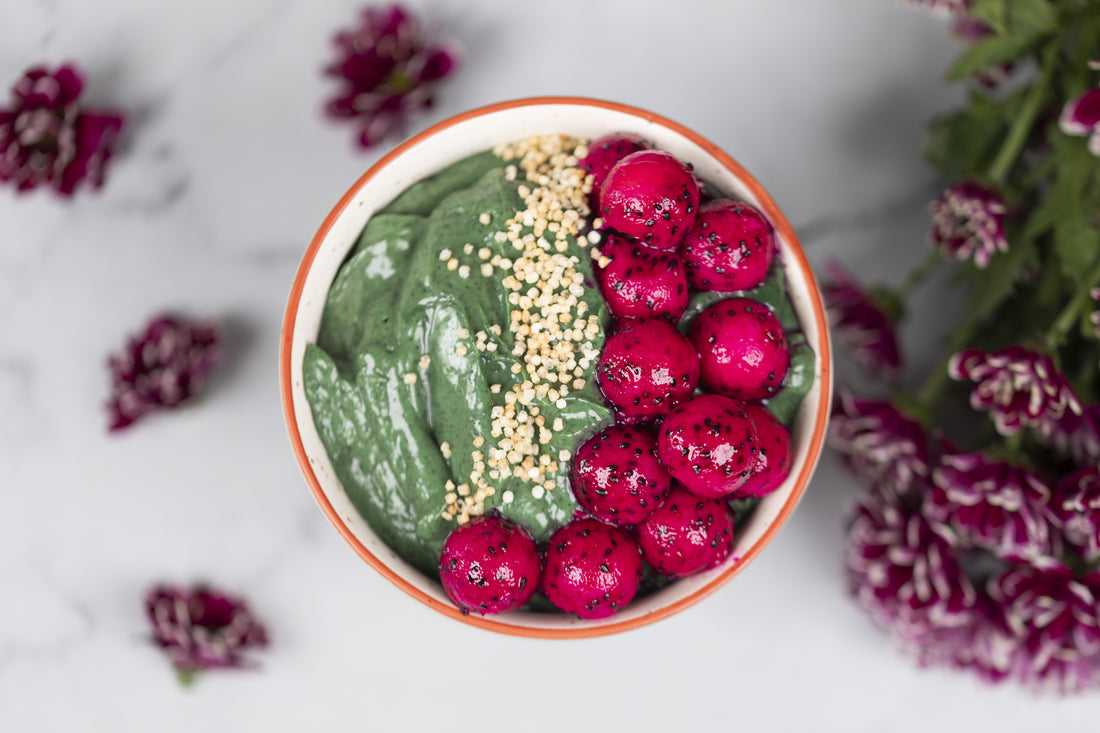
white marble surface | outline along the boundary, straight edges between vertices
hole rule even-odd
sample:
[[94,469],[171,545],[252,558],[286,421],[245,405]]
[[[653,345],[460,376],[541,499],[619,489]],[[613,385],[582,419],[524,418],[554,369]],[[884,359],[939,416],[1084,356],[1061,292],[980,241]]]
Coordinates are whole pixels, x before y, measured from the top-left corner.
[[[359,560],[314,505],[288,448],[277,391],[276,350],[282,311],[299,258],[330,205],[377,155],[354,151],[349,130],[325,123],[318,110],[331,88],[319,76],[333,29],[350,21],[358,2],[296,0],[0,0],[0,85],[34,62],[74,59],[89,71],[88,101],[130,110],[128,133],[104,191],[64,204],[43,193],[22,198],[0,191],[0,731],[302,731],[330,725],[368,730],[549,730],[603,728],[840,731],[1095,730],[1100,698],[1038,699],[1013,687],[989,690],[956,673],[915,670],[845,597],[840,577],[844,503],[855,487],[828,457],[790,523],[754,565],[704,603],[657,625],[608,639],[553,643],[498,637],[451,621],[413,602]],[[924,120],[960,96],[937,81],[954,49],[941,24],[890,0],[581,1],[436,0],[414,4],[441,18],[469,50],[465,66],[419,126],[482,103],[541,93],[599,96],[645,107],[679,120],[725,147],[767,186],[791,219],[815,263],[835,254],[864,275],[897,280],[896,266],[923,255],[924,204],[935,184],[919,155]],[[151,313],[165,307],[225,320],[231,337],[228,358],[201,404],[110,437],[106,432],[104,358]],[[208,675],[183,691],[158,653],[143,642],[142,592],[152,581],[205,579],[244,592],[270,627],[275,642],[258,673]],[[928,365],[940,310],[926,293],[918,322],[906,328],[913,363]]]

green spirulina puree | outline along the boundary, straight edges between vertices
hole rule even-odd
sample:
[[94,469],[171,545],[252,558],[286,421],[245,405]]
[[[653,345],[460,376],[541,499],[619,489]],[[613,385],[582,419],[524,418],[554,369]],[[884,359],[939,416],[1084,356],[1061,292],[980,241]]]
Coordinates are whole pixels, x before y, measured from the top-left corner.
[[[489,392],[493,383],[508,387],[528,377],[511,371],[523,358],[512,355],[511,308],[499,269],[486,278],[481,272],[483,247],[502,257],[515,257],[511,242],[498,242],[494,236],[524,203],[517,189],[524,182],[505,178],[505,162],[488,151],[467,158],[410,187],[370,219],[329,290],[317,343],[307,347],[303,366],[305,390],[319,434],[337,475],[353,504],[372,528],[396,552],[428,575],[437,575],[440,548],[456,521],[442,517],[448,480],[457,485],[469,480],[477,436],[490,436],[491,408],[505,396]],[[515,478],[487,480],[496,491],[484,504],[527,528],[542,542],[577,509],[568,482],[569,461],[559,461],[553,489],[534,499],[530,484]],[[813,378],[813,355],[803,339],[783,285],[781,268],[775,266],[767,281],[749,295],[774,307],[792,342],[792,368],[785,388],[768,406],[788,425]],[[541,450],[556,459],[562,450],[573,452],[586,437],[612,421],[588,369],[585,388],[566,395],[563,409],[547,398],[534,401],[549,426],[558,417],[564,425]],[[587,286],[581,299],[600,316],[601,332],[593,344],[599,349],[610,318],[592,277],[589,252],[571,238],[568,254],[576,255]],[[496,352],[475,348],[475,333],[500,326]],[[695,313],[726,294],[697,294],[680,326],[685,329]],[[451,258],[470,268],[468,278],[447,266]],[[739,502],[738,512],[751,510],[756,502]],[[513,501],[502,501],[509,490]]]

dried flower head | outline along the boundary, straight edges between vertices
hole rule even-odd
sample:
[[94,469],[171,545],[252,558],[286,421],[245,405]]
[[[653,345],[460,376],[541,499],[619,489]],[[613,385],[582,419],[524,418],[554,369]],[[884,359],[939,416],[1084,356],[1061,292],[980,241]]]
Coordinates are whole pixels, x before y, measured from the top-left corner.
[[417,17],[404,7],[396,4],[383,7],[367,7],[362,10],[359,27],[339,32],[335,38],[338,58],[324,70],[327,75],[342,79],[340,92],[328,102],[327,111],[334,118],[356,120],[360,126],[359,144],[364,148],[373,146],[388,136],[402,133],[409,118],[432,105],[437,84],[456,69],[459,56],[454,45],[439,43],[434,30],[422,24]]
[[894,380],[901,370],[902,359],[895,331],[895,316],[888,313],[884,303],[876,301],[873,295],[863,290],[853,278],[837,263],[830,261],[825,264],[832,279],[823,285],[822,291],[832,326],[846,346],[852,350],[856,358],[867,371]]
[[967,349],[952,356],[948,365],[948,374],[952,379],[973,381],[977,383],[970,396],[970,404],[976,410],[989,411],[999,433],[1010,436],[1024,426],[1038,426],[1042,418],[1061,419],[1066,412],[1081,414],[1081,406],[1068,381],[1056,367],[1049,356],[1017,345],[987,353],[977,349]]
[[831,446],[840,453],[856,474],[873,484],[883,484],[904,496],[916,485],[922,486],[929,475],[930,462],[927,437],[921,424],[905,416],[890,402],[857,398],[846,390],[840,390],[832,412],[829,436]]
[[932,489],[926,494],[923,509],[925,515],[936,524],[941,534],[958,538],[965,544],[986,548],[1002,559],[1044,562],[1051,554],[1051,537],[1048,508],[1051,492],[1041,479],[1022,468],[1004,462],[991,460],[979,453],[959,453],[942,456],[940,465],[932,471]]
[[[1070,101],[1064,106],[1059,122],[1061,130],[1066,134],[1077,136],[1089,136],[1088,149],[1095,155],[1100,156],[1100,87],[1087,91],[1078,97]],[[1100,60],[1090,61],[1090,67],[1094,69],[1100,69]]]
[[929,237],[931,245],[941,250],[944,256],[962,259],[972,259],[978,268],[986,267],[995,251],[1008,252],[1008,243],[1004,228],[1005,205],[996,193],[972,181],[965,181],[947,188],[942,195],[931,203],[929,207],[933,220],[933,226]]
[[907,509],[889,489],[872,491],[860,497],[849,533],[846,566],[849,589],[876,622],[890,632],[896,643],[926,663],[944,662],[957,657],[960,645],[965,645],[975,620],[974,612],[979,596],[955,559],[949,540],[937,534],[919,511]]
[[152,319],[140,335],[131,338],[121,352],[110,357],[108,363],[112,381],[112,388],[109,403],[112,431],[125,428],[148,413],[185,404],[199,393],[220,355],[221,340],[219,328],[211,322],[188,320],[177,316],[163,315]]
[[264,626],[255,619],[244,600],[202,585],[187,587],[159,585],[150,590],[145,597],[146,614],[152,627],[152,642],[169,656],[184,683],[188,683],[197,671],[219,668],[238,668],[250,666],[243,655],[249,649],[265,647],[268,643],[268,635]]
[[1051,511],[1067,542],[1075,546],[1087,561],[1093,561],[1100,558],[1100,467],[1091,465],[1080,469],[1063,478],[1056,486],[1051,502]]
[[102,186],[106,165],[123,124],[123,116],[114,112],[86,112],[81,109],[79,99],[83,86],[83,78],[79,71],[70,65],[63,65],[53,72],[41,67],[30,68],[13,86],[11,107],[0,109],[0,181],[12,183],[22,192],[46,185],[63,196],[71,196],[81,182],[86,181],[94,187]]
[[1068,693],[1095,687],[1100,680],[1100,623],[1098,619],[1100,591],[1100,575],[1095,572],[1079,580],[1064,566],[1042,569],[1028,566],[1015,566],[989,581],[988,592],[1003,614],[1002,626],[1018,641],[1009,664],[1009,674],[1030,687]]

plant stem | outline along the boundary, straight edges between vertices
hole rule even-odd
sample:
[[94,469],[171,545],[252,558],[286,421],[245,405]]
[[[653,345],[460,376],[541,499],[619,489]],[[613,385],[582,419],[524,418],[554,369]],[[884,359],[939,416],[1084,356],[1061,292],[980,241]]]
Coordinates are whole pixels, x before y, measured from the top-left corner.
[[966,347],[972,336],[976,324],[970,323],[962,326],[952,336],[944,355],[927,377],[915,396],[918,403],[929,415],[934,415],[939,402],[942,397],[943,390],[948,381],[947,367],[950,360],[955,353]]
[[1063,342],[1067,333],[1077,319],[1082,308],[1090,297],[1091,290],[1100,282],[1100,259],[1098,259],[1092,270],[1087,277],[1083,285],[1063,309],[1052,324],[1047,333],[1046,345],[1052,352]]
[[1043,106],[1055,65],[1055,58],[1059,47],[1057,43],[1050,43],[1040,59],[1041,77],[1034,81],[1007,135],[1004,143],[1000,149],[987,174],[990,182],[999,187],[1003,186],[1006,178],[1026,143],[1032,128]]
[[938,268],[942,261],[942,255],[938,249],[933,249],[917,267],[912,270],[896,291],[896,295],[902,299],[907,299],[912,293],[919,286]]

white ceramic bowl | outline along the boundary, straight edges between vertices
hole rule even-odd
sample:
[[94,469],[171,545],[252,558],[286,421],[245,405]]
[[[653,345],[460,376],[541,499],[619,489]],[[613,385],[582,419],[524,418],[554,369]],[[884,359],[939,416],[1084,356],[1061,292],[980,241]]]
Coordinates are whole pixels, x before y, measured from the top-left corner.
[[[554,97],[510,101],[475,110],[445,120],[397,147],[371,167],[333,208],[309,246],[294,281],[284,321],[280,350],[280,380],[287,426],[300,466],[318,503],[340,533],[368,564],[415,598],[453,618],[498,632],[549,638],[595,636],[629,629],[669,616],[694,603],[729,580],[765,547],[794,509],[808,483],[822,448],[831,400],[831,358],[826,318],[817,285],[791,226],[761,186],[739,164],[707,140],[676,123],[646,111],[598,100]],[[815,383],[801,404],[792,431],[793,462],[789,477],[778,490],[764,498],[744,526],[738,527],[733,550],[725,564],[704,573],[686,578],[636,601],[614,616],[600,620],[583,620],[562,614],[515,612],[494,616],[462,615],[446,596],[438,580],[413,568],[380,540],[354,508],[336,476],[316,430],[302,384],[302,362],[306,344],[316,341],[329,285],[372,214],[413,183],[470,154],[531,135],[559,133],[592,139],[611,132],[633,132],[695,166],[696,172],[721,190],[761,208],[774,224],[791,299],[815,358]]]

